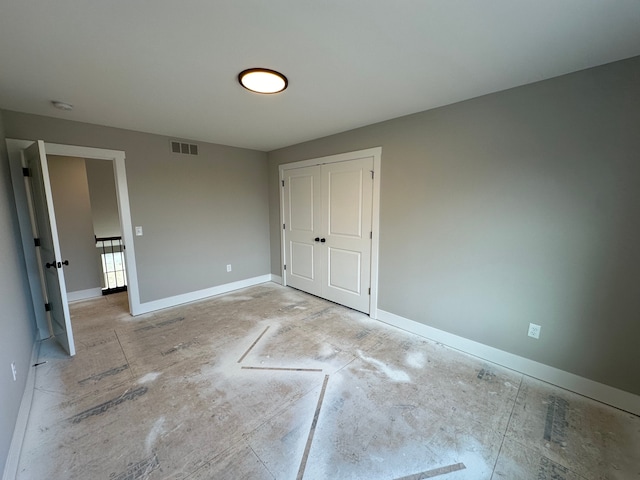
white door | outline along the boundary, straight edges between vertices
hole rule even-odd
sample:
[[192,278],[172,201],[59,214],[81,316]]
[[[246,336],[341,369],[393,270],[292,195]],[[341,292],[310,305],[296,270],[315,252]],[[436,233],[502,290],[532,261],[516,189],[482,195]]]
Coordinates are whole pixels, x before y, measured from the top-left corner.
[[321,167],[322,181],[322,230],[321,245],[323,273],[323,297],[363,312],[369,313],[369,296],[371,261],[371,226],[372,222],[373,158],[369,158],[328,164]]
[[369,314],[369,295],[371,264],[371,234],[373,183],[372,179],[373,157],[302,168],[286,169],[284,179],[284,203],[285,233],[284,237],[286,266],[285,274],[286,284]]
[[321,228],[321,179],[319,167],[299,168],[288,170],[286,174],[284,199],[285,221],[286,278],[288,285],[318,296],[322,296],[320,232]]
[[47,159],[44,144],[41,140],[25,150],[25,159],[30,175],[30,186],[32,210],[32,218],[35,224],[34,228],[40,240],[39,253],[43,270],[45,301],[47,305],[52,334],[69,355],[75,355],[75,349],[66,292],[63,268],[66,262],[61,255],[49,178]]

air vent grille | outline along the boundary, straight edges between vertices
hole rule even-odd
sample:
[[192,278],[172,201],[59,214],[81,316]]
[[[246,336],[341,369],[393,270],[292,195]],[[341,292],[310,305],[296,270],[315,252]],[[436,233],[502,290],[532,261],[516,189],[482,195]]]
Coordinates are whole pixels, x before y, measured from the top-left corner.
[[198,155],[198,145],[194,144],[190,144],[182,142],[176,141],[171,141],[170,144],[172,153],[188,154],[193,155]]

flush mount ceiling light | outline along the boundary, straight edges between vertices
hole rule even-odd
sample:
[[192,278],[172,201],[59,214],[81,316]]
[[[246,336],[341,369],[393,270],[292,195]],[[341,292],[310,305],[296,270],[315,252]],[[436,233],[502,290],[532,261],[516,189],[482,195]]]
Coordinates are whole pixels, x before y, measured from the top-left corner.
[[248,90],[255,93],[268,94],[272,94],[281,92],[287,88],[288,84],[287,78],[282,74],[272,70],[261,68],[253,68],[242,71],[238,76],[238,79],[241,85]]
[[56,108],[65,111],[69,111],[73,110],[73,105],[64,102],[58,101],[51,101],[52,105]]

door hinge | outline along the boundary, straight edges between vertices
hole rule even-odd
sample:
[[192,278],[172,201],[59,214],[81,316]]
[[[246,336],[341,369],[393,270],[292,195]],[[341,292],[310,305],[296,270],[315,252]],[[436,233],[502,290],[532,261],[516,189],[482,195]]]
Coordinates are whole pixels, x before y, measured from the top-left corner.
[[23,167],[22,170],[23,176],[26,177],[30,177],[31,175],[29,168],[25,167]]
[[51,307],[50,303],[45,303],[45,311],[51,311]]
[[370,233],[370,239],[374,238],[372,236],[372,230]]
[[368,289],[368,294],[371,295],[371,288]]
[[283,230],[285,230],[286,226],[283,222]]
[[372,169],[371,174],[371,178],[374,179],[374,172]]
[[41,246],[41,242],[40,238],[34,238],[34,243],[35,247],[39,247]]
[[282,181],[281,184],[282,182],[282,187],[286,186],[285,185],[285,181],[283,179]]
[[286,268],[286,263],[284,266],[284,270],[286,271],[287,267]]

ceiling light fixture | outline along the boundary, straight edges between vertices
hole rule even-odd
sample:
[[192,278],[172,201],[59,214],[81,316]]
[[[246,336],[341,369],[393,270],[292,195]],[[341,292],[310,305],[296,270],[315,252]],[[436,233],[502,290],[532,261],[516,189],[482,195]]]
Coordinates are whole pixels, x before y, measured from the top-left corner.
[[69,111],[73,110],[73,105],[64,102],[58,101],[51,101],[52,105],[56,108],[65,111]]
[[261,68],[253,68],[242,71],[238,76],[238,79],[241,85],[248,90],[255,93],[268,94],[273,94],[281,92],[287,88],[288,84],[287,78],[282,74],[272,70]]

